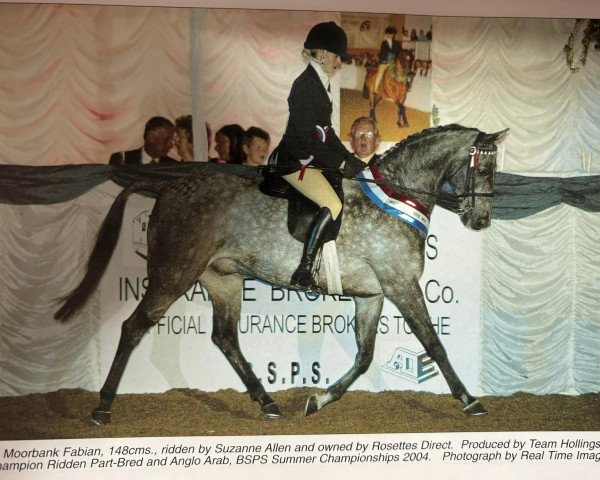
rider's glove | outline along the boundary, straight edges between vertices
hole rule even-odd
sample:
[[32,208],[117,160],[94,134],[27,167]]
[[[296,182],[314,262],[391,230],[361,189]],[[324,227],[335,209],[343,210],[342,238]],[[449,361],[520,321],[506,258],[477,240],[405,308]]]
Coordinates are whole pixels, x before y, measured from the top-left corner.
[[342,169],[342,173],[344,177],[349,178],[353,178],[361,171],[366,167],[366,164],[355,156],[349,156],[345,161],[345,163]]

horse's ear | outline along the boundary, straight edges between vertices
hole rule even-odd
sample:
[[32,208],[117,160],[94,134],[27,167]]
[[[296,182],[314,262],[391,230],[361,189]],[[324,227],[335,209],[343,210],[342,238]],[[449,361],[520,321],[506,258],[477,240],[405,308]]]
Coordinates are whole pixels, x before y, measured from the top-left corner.
[[491,134],[486,135],[486,143],[495,143],[504,139],[509,130],[508,127],[507,129]]

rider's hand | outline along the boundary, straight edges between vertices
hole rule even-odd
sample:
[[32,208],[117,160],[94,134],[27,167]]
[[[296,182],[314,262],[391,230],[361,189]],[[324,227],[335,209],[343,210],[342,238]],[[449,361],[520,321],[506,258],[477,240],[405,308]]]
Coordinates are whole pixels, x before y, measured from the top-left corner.
[[343,176],[347,178],[353,178],[362,170],[366,167],[365,163],[356,157],[352,156],[353,157],[348,157],[342,165],[341,168]]

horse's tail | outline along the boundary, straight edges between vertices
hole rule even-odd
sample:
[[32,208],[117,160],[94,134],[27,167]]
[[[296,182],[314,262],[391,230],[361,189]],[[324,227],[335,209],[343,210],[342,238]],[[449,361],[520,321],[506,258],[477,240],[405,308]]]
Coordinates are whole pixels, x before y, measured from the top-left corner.
[[54,319],[64,322],[71,318],[87,301],[98,285],[107,267],[117,243],[119,236],[126,203],[129,195],[139,190],[147,191],[159,195],[161,183],[145,181],[141,181],[128,186],[117,196],[101,226],[97,236],[95,245],[88,261],[86,273],[79,285],[70,293],[60,299],[63,304],[54,315]]

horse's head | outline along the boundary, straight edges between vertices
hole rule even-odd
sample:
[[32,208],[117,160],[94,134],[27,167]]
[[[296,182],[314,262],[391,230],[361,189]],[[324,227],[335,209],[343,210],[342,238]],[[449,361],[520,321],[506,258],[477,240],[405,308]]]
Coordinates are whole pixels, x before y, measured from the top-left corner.
[[[471,146],[467,158],[463,154],[459,167],[452,172],[447,180],[451,184],[455,195],[459,200],[459,206],[458,213],[462,223],[467,227],[477,231],[490,226],[493,200],[494,184],[494,178],[496,166],[496,156],[497,148],[495,143],[503,139],[508,129],[491,134],[480,132]],[[460,150],[464,152],[464,147]]]
[[413,52],[411,50],[401,49],[398,54],[394,62],[394,69],[397,74],[403,74],[408,75],[412,70],[412,66],[414,58]]

